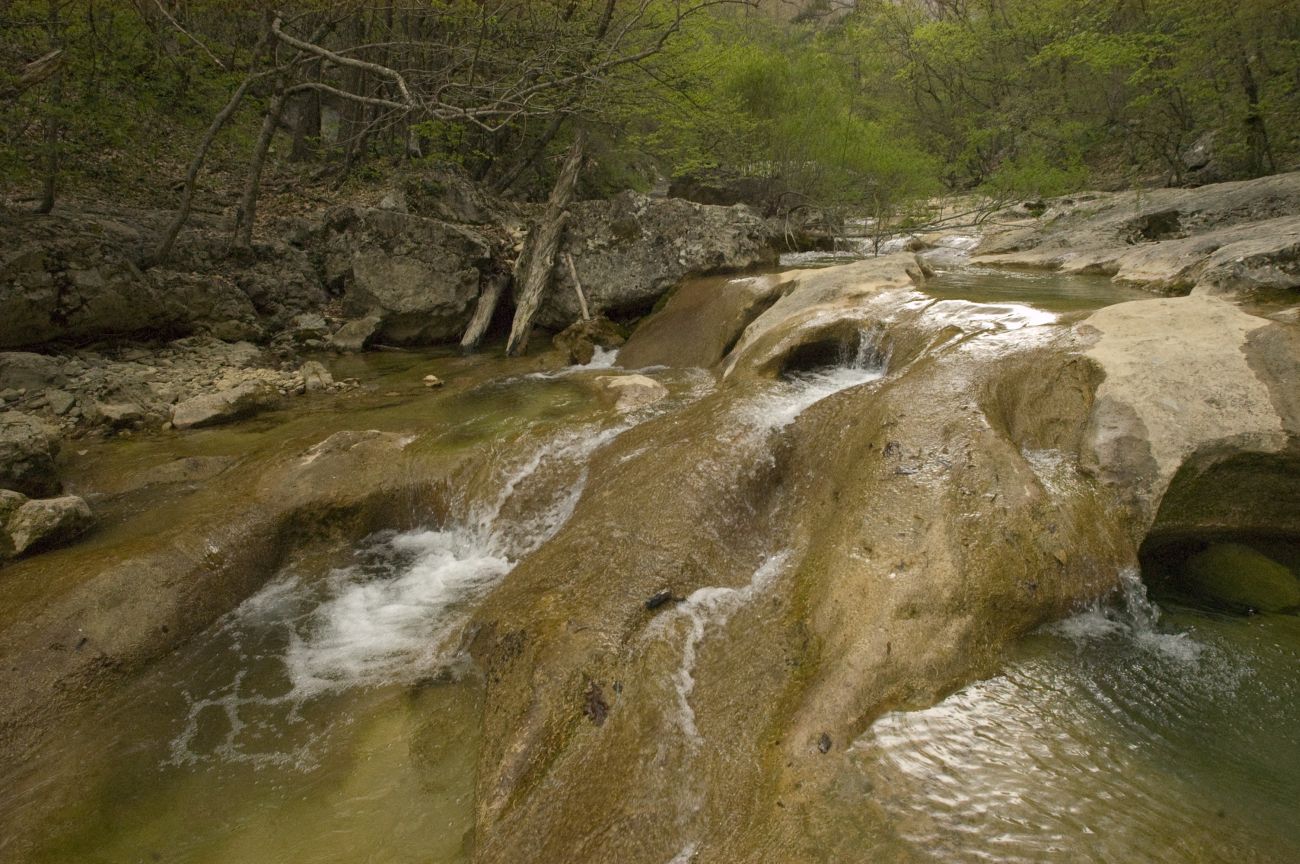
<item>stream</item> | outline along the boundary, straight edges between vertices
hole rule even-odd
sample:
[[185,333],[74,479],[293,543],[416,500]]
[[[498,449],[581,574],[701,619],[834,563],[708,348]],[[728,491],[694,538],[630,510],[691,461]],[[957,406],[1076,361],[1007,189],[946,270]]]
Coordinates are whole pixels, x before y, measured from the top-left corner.
[[[456,502],[446,520],[407,531],[377,532],[352,548],[306,548],[219,623],[136,678],[65,743],[73,767],[79,751],[95,753],[102,768],[48,777],[47,783],[79,783],[79,798],[48,821],[37,861],[304,864],[308,862],[464,862],[472,858],[481,694],[467,657],[465,623],[475,606],[564,525],[583,493],[589,462],[619,436],[716,392],[712,376],[695,370],[645,370],[670,389],[667,400],[624,415],[590,404],[578,382],[600,369],[539,373],[506,361],[409,354],[343,362],[375,388],[369,402],[270,425],[264,419],[191,438],[203,452],[225,453],[240,436],[270,436],[280,448],[336,428],[399,428],[420,416],[400,404],[425,372],[475,377],[456,409],[430,420],[439,446],[491,452],[491,487]],[[1152,597],[1137,571],[1122,574],[1120,593],[1022,639],[997,675],[961,688],[933,706],[886,713],[849,747],[854,779],[833,804],[843,836],[861,843],[864,860],[1032,862],[1051,861],[1287,862],[1300,860],[1300,689],[1293,674],[1300,659],[1300,618],[1293,614],[1238,615],[1201,607],[1171,592]],[[1031,327],[1146,295],[1098,277],[1063,277],[945,268],[924,290],[947,311],[959,307]],[[700,589],[685,597],[661,626],[681,647],[663,695],[680,736],[699,741],[692,710],[694,658],[738,609],[761,598],[782,575],[790,552],[774,548],[745,587]],[[832,367],[795,373],[748,393],[735,410],[755,435],[776,436],[810,406],[848,388],[877,386],[892,362],[880,332],[865,329]],[[116,443],[99,470],[176,455],[175,444]],[[125,497],[123,515],[158,506],[159,499]],[[0,810],[20,813],[25,801],[0,792]]]

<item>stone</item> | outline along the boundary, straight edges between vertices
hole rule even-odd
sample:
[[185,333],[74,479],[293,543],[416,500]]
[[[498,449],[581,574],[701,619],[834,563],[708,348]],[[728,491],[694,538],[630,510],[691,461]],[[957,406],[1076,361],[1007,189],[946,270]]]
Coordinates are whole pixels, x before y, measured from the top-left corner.
[[331,336],[329,341],[332,348],[341,352],[358,352],[363,350],[377,331],[383,318],[378,314],[372,314],[346,322]]
[[[630,191],[607,201],[575,202],[559,252],[571,256],[592,316],[620,317],[642,315],[651,310],[657,300],[687,276],[736,271],[777,260],[778,232],[743,204],[730,207],[702,205],[679,199],[655,199]],[[582,318],[572,276],[566,266],[555,267],[554,281],[539,311],[536,324],[559,330]]]
[[0,352],[0,390],[37,390],[64,385],[67,379],[61,362],[56,358],[28,352]]
[[635,374],[603,376],[595,378],[595,384],[599,387],[602,397],[612,401],[615,408],[621,412],[627,412],[653,404],[669,395],[666,387],[648,376]]
[[180,403],[174,407],[171,421],[175,429],[180,430],[215,425],[246,417],[272,406],[279,400],[279,394],[275,387],[263,381],[251,380],[226,389],[197,396]]
[[335,382],[330,372],[319,361],[308,361],[300,368],[299,373],[302,377],[304,390],[309,393],[327,390]]
[[0,527],[5,526],[10,515],[29,500],[26,496],[16,491],[5,489],[0,489]]
[[1245,544],[1237,543],[1215,543],[1190,558],[1184,567],[1185,577],[1184,586],[1199,595],[1233,607],[1265,612],[1277,612],[1300,607],[1300,580],[1286,567]]
[[133,403],[116,402],[108,403],[101,403],[97,402],[94,406],[94,413],[106,424],[113,429],[120,429],[132,426],[144,420],[146,413],[140,405]]
[[55,470],[54,460],[59,449],[55,431],[33,416],[17,411],[0,412],[0,488],[11,489],[33,497],[55,495],[62,489]]
[[425,387],[434,388],[443,386],[444,382],[438,376],[430,374],[423,377],[422,381]]
[[9,516],[7,527],[14,556],[67,543],[79,536],[92,526],[94,519],[89,507],[84,500],[74,495],[55,498],[26,501]]
[[331,211],[325,263],[326,283],[341,293],[344,311],[353,316],[377,315],[380,319],[374,337],[390,345],[427,344],[459,338],[469,320],[479,291],[480,275],[490,267],[493,248],[485,236],[463,227],[432,219],[386,210],[346,207]]
[[46,393],[48,404],[52,412],[58,416],[66,415],[73,408],[76,403],[76,398],[65,390],[55,389]]
[[590,363],[593,358],[597,347],[607,350],[616,349],[623,345],[627,337],[626,329],[603,317],[597,317],[589,319],[577,321],[553,337],[552,344],[561,354],[567,363],[583,365]]

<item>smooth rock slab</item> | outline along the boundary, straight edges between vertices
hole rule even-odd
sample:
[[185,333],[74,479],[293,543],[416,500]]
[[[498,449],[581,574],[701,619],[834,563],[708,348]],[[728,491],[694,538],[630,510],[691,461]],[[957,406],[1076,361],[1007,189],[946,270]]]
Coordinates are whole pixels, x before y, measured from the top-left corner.
[[231,388],[194,397],[178,404],[173,410],[172,419],[173,426],[179,430],[214,425],[249,416],[274,405],[279,399],[279,392],[268,383],[261,381],[248,381]]

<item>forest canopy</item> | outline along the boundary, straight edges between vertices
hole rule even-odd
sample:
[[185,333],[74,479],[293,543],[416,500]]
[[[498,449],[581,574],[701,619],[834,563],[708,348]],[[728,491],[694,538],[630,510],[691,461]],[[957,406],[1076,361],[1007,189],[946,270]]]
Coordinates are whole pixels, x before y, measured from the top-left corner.
[[254,194],[263,170],[288,171],[320,183],[363,182],[415,163],[450,163],[502,193],[544,198],[579,127],[589,139],[584,195],[711,171],[780,180],[783,194],[824,206],[886,212],[901,201],[945,191],[978,190],[1001,197],[1058,194],[1088,186],[1183,183],[1254,176],[1294,167],[1300,157],[1300,7],[1288,0],[817,0],[799,3],[734,0],[461,0],[285,3],[278,10],[229,0],[13,0],[0,4],[0,178],[8,197],[51,203],[55,188],[127,189],[160,205],[214,176]]

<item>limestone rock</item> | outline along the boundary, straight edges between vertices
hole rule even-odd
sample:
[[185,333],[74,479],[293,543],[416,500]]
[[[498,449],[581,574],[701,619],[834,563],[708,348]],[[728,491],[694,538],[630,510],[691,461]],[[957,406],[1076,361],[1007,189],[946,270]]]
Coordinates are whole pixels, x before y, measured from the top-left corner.
[[627,412],[656,403],[668,395],[668,389],[654,379],[638,374],[602,376],[595,379],[595,384],[600,387],[601,397],[610,400],[619,412]]
[[0,390],[13,389],[35,390],[60,386],[67,381],[60,361],[55,357],[27,352],[0,352]]
[[94,522],[93,515],[85,501],[75,495],[55,498],[27,501],[17,508],[8,518],[7,529],[12,545],[14,555],[21,555],[31,551],[67,543],[84,533]]
[[345,352],[361,352],[377,331],[382,321],[382,316],[378,314],[372,314],[346,322],[330,337],[330,344],[336,351]]
[[34,417],[21,411],[0,412],[0,487],[37,497],[57,494],[62,487],[55,473],[54,460],[58,450],[57,438],[53,429]]
[[179,430],[214,425],[245,417],[270,407],[278,401],[279,392],[265,381],[251,380],[227,389],[194,397],[178,404],[173,410],[171,423]]
[[[630,191],[609,201],[593,201],[576,203],[559,252],[571,254],[592,315],[644,315],[661,296],[687,276],[738,270],[775,260],[777,235],[765,221],[743,205],[728,207],[702,205],[678,199],[654,199]],[[558,329],[580,319],[581,311],[568,267],[557,262],[553,285],[540,308],[537,324]]]
[[479,287],[480,273],[488,267],[492,247],[484,236],[456,225],[393,211],[344,207],[331,213],[326,256],[326,281],[343,294],[344,308],[350,315],[379,315],[376,337],[391,344],[424,344],[458,338],[472,313]]
[[305,391],[310,393],[326,390],[335,382],[331,374],[319,361],[308,361],[300,368],[299,373],[302,377]]

